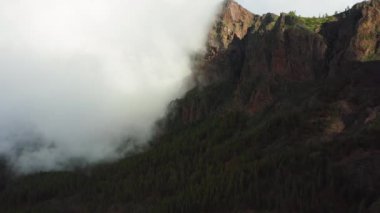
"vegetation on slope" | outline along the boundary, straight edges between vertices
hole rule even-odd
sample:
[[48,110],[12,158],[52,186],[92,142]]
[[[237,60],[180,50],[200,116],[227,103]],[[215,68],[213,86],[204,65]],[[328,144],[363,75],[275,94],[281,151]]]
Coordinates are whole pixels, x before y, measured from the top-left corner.
[[293,11],[288,14],[291,17],[295,18],[298,22],[300,24],[305,27],[309,30],[313,32],[317,32],[324,23],[331,22],[336,20],[336,17],[334,16],[325,15],[321,17],[303,17],[299,16]]

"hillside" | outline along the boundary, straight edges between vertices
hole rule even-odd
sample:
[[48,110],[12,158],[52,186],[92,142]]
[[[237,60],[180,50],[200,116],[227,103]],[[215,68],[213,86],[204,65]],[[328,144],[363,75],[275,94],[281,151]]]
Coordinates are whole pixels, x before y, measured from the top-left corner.
[[68,172],[49,172],[13,177],[4,163],[0,165],[0,212],[245,212],[249,213],[308,212],[376,213],[380,211],[380,0],[374,0],[363,2],[344,12],[334,16],[317,19],[299,17],[295,14],[268,14],[260,16],[251,13],[233,1],[228,0],[225,4],[209,34],[206,54],[196,57],[194,63],[196,86],[181,99],[172,102],[166,118],[158,122],[159,134],[152,140],[148,149],[141,153],[126,157],[118,162],[101,164]]

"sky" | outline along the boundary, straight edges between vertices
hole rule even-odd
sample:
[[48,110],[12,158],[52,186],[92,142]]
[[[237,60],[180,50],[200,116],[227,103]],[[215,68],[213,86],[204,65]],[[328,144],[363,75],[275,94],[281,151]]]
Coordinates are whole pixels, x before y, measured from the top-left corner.
[[361,2],[361,0],[237,0],[241,5],[248,9],[252,12],[259,15],[270,12],[278,14],[282,12],[296,11],[297,14],[304,16],[309,16],[309,17],[322,15],[327,13],[328,14],[334,14],[335,11],[343,11],[347,6],[351,6],[358,2]]

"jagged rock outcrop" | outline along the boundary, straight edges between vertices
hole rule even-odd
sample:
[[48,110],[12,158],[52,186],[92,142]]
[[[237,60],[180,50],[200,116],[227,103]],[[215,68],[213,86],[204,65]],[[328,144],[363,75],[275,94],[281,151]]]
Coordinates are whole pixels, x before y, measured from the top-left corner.
[[352,61],[363,61],[380,60],[380,0],[372,0],[357,4],[351,9],[337,15],[337,21],[325,23],[322,27],[321,32],[328,44],[328,52],[326,60],[329,64],[330,75],[334,75],[344,63]]
[[[208,85],[221,84],[228,82],[234,84],[234,101],[232,105],[250,113],[254,114],[263,110],[275,103],[277,98],[275,92],[281,90],[278,85],[283,85],[283,82],[310,82],[334,76],[338,73],[353,69],[352,64],[356,62],[362,62],[379,59],[380,55],[380,0],[367,1],[356,5],[352,8],[330,19],[315,31],[306,26],[302,17],[298,17],[291,14],[283,14],[279,16],[272,14],[261,16],[254,15],[233,1],[225,1],[222,11],[210,32],[207,44],[207,53],[196,62],[195,71],[195,77],[199,86],[195,90]],[[186,104],[179,106],[179,114],[184,115],[184,123],[189,123],[201,119],[206,114],[212,113],[217,107],[210,109],[206,106],[202,106],[188,98]],[[364,64],[356,63],[355,70],[364,68]],[[376,63],[371,68],[376,69]]]
[[271,20],[265,25],[261,27],[266,29],[264,30],[253,31],[247,36],[246,55],[245,63],[242,72],[241,80],[246,82],[249,78],[256,77],[261,74],[268,76],[279,76],[292,81],[296,81],[313,80],[324,68],[324,58],[327,47],[322,36],[318,34],[311,32],[304,28],[298,26],[292,17],[283,14],[277,19]]
[[211,58],[218,54],[221,51],[228,49],[230,44],[232,43],[235,37],[241,40],[244,38],[248,31],[248,30],[255,22],[259,17],[253,14],[232,0],[229,0],[224,3],[222,11],[219,16],[219,17],[213,26],[209,34],[207,45],[208,50],[206,58]]
[[235,79],[239,76],[242,66],[244,57],[244,45],[242,41],[252,26],[258,26],[260,23],[260,16],[255,15],[250,12],[232,0],[228,0],[223,5],[222,10],[209,33],[207,43],[206,45],[207,49],[206,53],[200,57],[198,59],[195,63],[196,79],[198,84],[205,85],[209,84],[211,82],[215,82]]
[[[232,0],[229,0],[224,2],[221,12],[210,31],[206,45],[207,49],[206,53],[197,56],[194,62],[194,78],[198,86],[201,87],[211,84],[217,84],[223,82],[235,82],[239,80],[245,57],[245,43],[244,39],[250,29],[255,28],[261,25],[262,17],[253,14]],[[183,123],[186,124],[196,121],[200,119],[216,109],[210,105],[201,104],[202,100],[198,98],[186,98],[186,101],[177,104],[178,106],[177,113],[181,115]]]
[[[244,99],[240,99],[244,107],[253,113],[260,111],[271,104],[274,99],[269,87],[275,84],[278,79],[282,79],[288,81],[309,81],[323,76],[326,65],[325,62],[325,55],[327,47],[323,37],[298,25],[296,18],[283,14],[278,18],[270,14],[264,16],[262,24],[259,29],[252,29],[246,38],[245,60],[242,69],[237,94],[250,93],[250,97],[248,103]],[[248,88],[253,84],[260,85],[250,91],[240,91]]]

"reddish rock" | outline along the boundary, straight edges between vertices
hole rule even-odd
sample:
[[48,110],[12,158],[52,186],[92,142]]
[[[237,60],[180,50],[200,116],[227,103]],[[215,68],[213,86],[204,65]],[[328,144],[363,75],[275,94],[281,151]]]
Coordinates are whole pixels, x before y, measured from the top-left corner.
[[[359,77],[357,83],[365,85],[376,84],[380,82],[379,63],[361,63],[364,61],[373,60],[380,57],[380,0],[372,0],[355,5],[352,9],[337,15],[335,20],[324,24],[320,27],[318,32],[312,31],[305,27],[297,17],[284,14],[277,16],[273,14],[267,14],[263,16],[254,15],[232,0],[225,2],[221,12],[210,32],[207,44],[207,53],[198,56],[194,63],[194,77],[199,88],[226,82],[232,83],[235,88],[232,106],[238,107],[253,114],[263,110],[276,101],[276,94],[270,90],[280,91],[278,87],[284,83],[301,82],[310,82],[322,79],[349,70],[368,70],[364,76],[372,76],[369,78]],[[204,106],[202,101],[189,99],[181,107],[181,111],[183,123],[191,123],[224,106],[212,107]],[[336,122],[331,128],[335,132],[340,132],[343,128],[342,122]]]
[[[278,76],[291,81],[299,81],[312,80],[322,73],[325,67],[325,52],[327,47],[322,36],[318,34],[311,32],[306,29],[294,27],[288,23],[287,15],[283,14],[276,22],[273,29],[267,30],[263,32],[254,32],[249,35],[248,42],[246,49],[246,58],[241,79],[245,82],[249,78],[254,78],[261,75],[272,76]],[[273,23],[268,23],[272,25]]]
[[321,29],[321,33],[325,38],[328,43],[328,52],[326,60],[329,64],[330,76],[334,76],[339,69],[339,68],[352,61],[361,61],[380,60],[380,0],[372,0],[357,4],[351,9],[341,14],[337,15],[337,21],[324,24]]
[[234,1],[228,0],[224,4],[218,17],[209,33],[208,40],[206,45],[207,49],[206,53],[197,59],[194,66],[196,82],[202,86],[221,81],[236,79],[240,72],[243,61],[245,57],[244,54],[244,44],[243,40],[251,27],[259,25],[260,20],[260,16],[254,15]]
[[264,109],[273,103],[273,98],[269,87],[265,86],[267,87],[260,88],[255,91],[252,95],[249,105],[249,112],[253,114],[258,112]]
[[212,57],[216,55],[220,51],[226,50],[233,41],[235,37],[241,40],[244,38],[247,33],[249,28],[253,25],[254,19],[259,17],[253,14],[244,8],[234,1],[229,0],[224,3],[222,11],[210,32],[207,47],[208,45],[208,57]]

